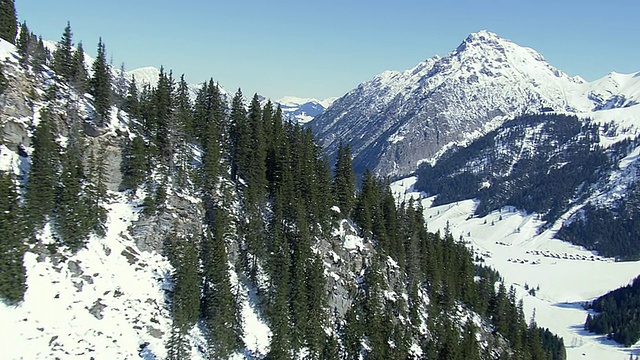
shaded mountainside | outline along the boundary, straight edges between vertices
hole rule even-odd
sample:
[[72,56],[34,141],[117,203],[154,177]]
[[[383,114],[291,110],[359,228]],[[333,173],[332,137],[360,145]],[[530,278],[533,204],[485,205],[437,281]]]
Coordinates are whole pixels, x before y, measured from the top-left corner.
[[[415,188],[437,196],[434,204],[444,204],[473,198],[480,201],[475,214],[481,217],[506,206],[512,206],[530,213],[539,213],[549,226],[566,214],[572,215],[557,234],[558,238],[599,251],[601,255],[632,259],[640,256],[640,245],[637,241],[637,197],[638,177],[631,174],[625,179],[626,183],[612,181],[621,170],[622,164],[633,160],[639,139],[631,137],[603,148],[601,144],[601,134],[613,131],[613,124],[603,126],[574,116],[549,114],[526,115],[506,122],[501,127],[474,141],[466,147],[456,148],[444,153],[434,165],[423,164],[417,172],[419,178]],[[607,188],[617,188],[618,194],[612,194]]]
[[572,78],[547,63],[540,54],[529,48],[522,47],[487,31],[470,34],[453,52],[442,58],[437,56],[427,60],[406,71],[387,71],[364,83],[337,100],[333,105],[315,119],[309,125],[330,154],[335,154],[340,142],[350,144],[354,155],[354,165],[357,173],[361,174],[368,168],[378,175],[402,176],[413,172],[420,162],[435,158],[443,148],[455,143],[465,143],[497,127],[505,120],[522,114],[553,110],[561,112],[586,112],[612,108],[631,106],[639,102],[640,76],[613,74],[590,84],[577,77]]
[[428,233],[420,206],[413,203],[397,204],[386,183],[370,177],[367,187],[356,194],[349,151],[332,179],[321,147],[314,143],[311,132],[283,119],[281,109],[255,96],[248,102],[239,90],[230,102],[213,80],[201,85],[193,100],[186,82],[161,69],[155,82],[141,90],[131,81],[124,95],[114,88],[101,41],[92,76],[64,78],[63,74],[76,74],[83,60],[68,67],[59,57],[80,56],[71,46],[51,55],[31,35],[16,48],[0,40],[3,73],[9,84],[0,95],[1,153],[0,242],[0,312],[7,337],[0,338],[0,345],[8,358],[98,357],[160,359],[334,359],[362,357],[376,359],[492,359],[530,355],[532,359],[565,359],[563,340],[527,321],[513,291],[506,289],[496,272],[477,266],[465,244],[448,235]]

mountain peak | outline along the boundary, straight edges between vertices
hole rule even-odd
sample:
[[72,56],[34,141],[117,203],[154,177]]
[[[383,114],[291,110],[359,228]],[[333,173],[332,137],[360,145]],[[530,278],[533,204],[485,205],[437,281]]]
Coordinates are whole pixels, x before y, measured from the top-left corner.
[[486,51],[490,49],[496,50],[501,53],[505,53],[505,48],[519,48],[526,49],[536,54],[536,57],[543,58],[538,53],[531,49],[522,47],[492,32],[485,30],[480,30],[480,31],[469,34],[461,44],[456,48],[455,53],[462,53],[471,49],[481,49],[481,51]]
[[469,34],[465,40],[465,42],[470,43],[468,42],[483,41],[488,41],[505,40],[496,34],[487,30],[480,30],[480,31]]

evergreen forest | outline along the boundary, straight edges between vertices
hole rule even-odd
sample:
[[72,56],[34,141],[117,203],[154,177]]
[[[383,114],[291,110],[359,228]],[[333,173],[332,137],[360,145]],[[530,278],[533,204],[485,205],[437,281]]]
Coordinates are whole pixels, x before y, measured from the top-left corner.
[[[74,44],[71,24],[67,23],[55,51],[49,51],[25,23],[15,25],[15,15],[11,27],[0,29],[2,37],[13,35],[23,70],[36,79],[50,78],[43,93],[29,95],[45,103],[31,131],[28,174],[1,173],[0,183],[0,296],[7,304],[20,305],[26,290],[26,272],[22,259],[27,250],[63,259],[83,249],[91,239],[104,236],[108,216],[110,165],[107,154],[120,154],[118,191],[131,197],[144,196],[139,209],[143,220],[159,223],[165,214],[175,210],[175,198],[190,196],[198,210],[196,220],[177,219],[163,235],[159,251],[172,263],[171,289],[166,291],[173,325],[166,341],[167,359],[183,359],[191,357],[190,331],[197,326],[206,336],[206,357],[223,360],[243,351],[241,318],[233,283],[239,278],[255,287],[260,309],[273,334],[267,359],[410,359],[566,359],[563,340],[526,318],[514,288],[506,288],[498,273],[475,262],[466,244],[449,234],[428,232],[419,202],[397,202],[390,190],[389,181],[365,172],[360,184],[356,184],[349,144],[341,144],[335,164],[330,164],[310,130],[283,118],[281,108],[256,94],[247,98],[240,89],[228,96],[212,78],[199,86],[194,96],[184,77],[162,68],[155,85],[138,84],[134,77],[123,82],[108,62],[105,42],[100,38],[91,70],[86,67],[81,43]],[[370,250],[360,252],[361,261],[343,264],[354,275],[344,306],[337,307],[328,278],[323,247],[340,247],[336,228],[350,225]],[[436,168],[421,171],[421,186],[449,201],[465,194],[465,176],[446,177]],[[564,203],[541,203],[553,195],[518,193],[478,211],[487,211],[509,200],[536,209],[563,209]],[[580,166],[549,175],[563,178],[607,164],[605,155],[581,159]],[[583,128],[572,119],[545,119],[563,128],[562,136],[570,137]],[[128,124],[111,143],[97,141],[116,120]],[[40,240],[46,226],[56,235],[54,243],[43,244]],[[569,183],[552,191],[572,189],[575,184]],[[78,108],[85,98],[91,111]],[[451,156],[453,162],[463,156],[461,151]],[[579,143],[571,156],[581,156]],[[1,0],[2,7],[14,3]]]
[[595,315],[589,314],[584,325],[585,330],[599,334],[606,335],[608,339],[611,339],[627,347],[631,346],[640,340],[640,276],[635,278],[631,284],[608,293],[587,304],[586,308],[594,311]]

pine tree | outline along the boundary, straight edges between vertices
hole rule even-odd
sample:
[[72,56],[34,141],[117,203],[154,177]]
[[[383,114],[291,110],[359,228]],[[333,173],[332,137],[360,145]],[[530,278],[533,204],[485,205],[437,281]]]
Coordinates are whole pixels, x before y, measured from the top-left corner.
[[209,333],[209,353],[212,359],[225,359],[238,350],[241,343],[240,337],[241,329],[236,317],[236,306],[231,289],[228,270],[228,261],[225,242],[229,225],[228,214],[222,209],[217,207],[211,211],[214,213],[210,217],[212,221],[212,232],[206,232],[203,241],[201,256],[203,266],[202,315]]
[[26,69],[29,65],[33,66],[35,70],[42,71],[43,67],[47,62],[49,58],[49,52],[44,46],[42,39],[38,37],[33,33],[29,31],[27,24],[24,21],[21,25],[20,31],[16,45],[18,53],[20,56],[20,64]]
[[266,167],[266,163],[267,147],[261,108],[258,95],[254,93],[254,96],[249,107],[248,116],[248,126],[251,132],[249,146],[250,149],[246,176],[249,187],[246,196],[248,196],[250,201],[262,201],[267,192]]
[[49,64],[51,59],[51,55],[48,49],[44,46],[44,42],[41,36],[36,39],[37,40],[32,58],[32,64],[37,71],[42,71],[45,65]]
[[104,225],[107,219],[107,211],[103,205],[107,200],[107,167],[108,165],[106,157],[107,152],[104,146],[101,144],[97,155],[93,149],[90,150],[87,165],[87,175],[85,180],[84,191],[86,206],[91,215],[88,220],[91,230],[101,236],[105,236],[105,229]]
[[250,149],[250,129],[247,121],[246,110],[244,104],[244,98],[241,90],[239,88],[232,101],[230,117],[231,127],[231,134],[230,134],[232,166],[232,178],[235,180],[246,176],[246,169],[248,161]]
[[89,235],[93,229],[95,213],[92,212],[89,201],[83,192],[83,184],[85,177],[80,150],[82,146],[80,137],[76,130],[71,132],[68,146],[62,157],[60,183],[58,189],[58,193],[55,210],[54,226],[61,239],[63,245],[67,246],[73,252],[77,251],[85,245]]
[[175,85],[171,73],[167,74],[161,66],[157,86],[153,91],[151,96],[152,116],[149,120],[147,127],[150,129],[157,152],[163,164],[168,165],[172,158],[173,154],[172,144],[175,128],[172,122],[174,107],[174,99]]
[[342,216],[347,217],[349,216],[354,205],[355,187],[355,176],[353,172],[352,162],[350,150],[350,146],[340,143],[338,150],[337,161],[335,165],[333,187],[333,193],[338,206],[341,210]]
[[126,69],[125,64],[126,63],[122,62],[118,71],[117,76],[114,80],[113,89],[114,87],[114,96],[116,99],[116,103],[120,109],[126,100],[127,93],[129,84],[126,75]]
[[108,120],[112,101],[111,90],[111,85],[112,81],[109,66],[106,59],[106,53],[105,46],[100,37],[98,45],[97,56],[92,65],[92,71],[93,75],[89,81],[89,92],[94,98],[94,103],[96,114],[96,121],[98,125],[104,125]]
[[200,293],[198,267],[198,259],[197,242],[192,238],[174,233],[167,239],[167,248],[172,251],[168,255],[175,270],[172,276],[173,283],[172,314],[173,321],[172,326],[171,335],[167,345],[168,358],[177,360],[190,358],[190,345],[187,338],[187,334],[191,328],[195,325],[198,319],[200,308]]
[[54,139],[54,127],[51,112],[46,108],[41,111],[39,124],[36,127],[33,138],[33,152],[31,156],[31,164],[28,181],[26,186],[25,201],[28,223],[32,231],[37,231],[44,225],[46,220],[51,216],[56,202],[56,192],[59,166],[58,147]]
[[190,172],[190,163],[192,156],[189,150],[189,143],[192,139],[191,134],[191,129],[193,125],[193,106],[190,98],[188,85],[183,74],[179,80],[175,94],[173,121],[175,129],[173,145],[175,149],[174,161],[175,171],[175,184],[180,187],[185,187],[188,183],[188,176]]
[[132,76],[128,88],[127,95],[125,100],[124,109],[129,115],[133,119],[140,119],[140,102],[137,83],[136,82],[135,76]]
[[291,341],[290,324],[291,320],[289,307],[290,289],[290,273],[289,269],[291,265],[290,252],[289,244],[286,238],[285,220],[284,216],[285,208],[284,196],[281,194],[277,194],[274,199],[272,216],[270,220],[268,229],[270,241],[268,244],[269,248],[268,270],[271,277],[268,293],[269,302],[267,312],[270,322],[273,335],[271,344],[271,349],[269,355],[269,359],[287,359],[291,358],[291,350],[292,346]]
[[144,181],[146,176],[149,172],[149,166],[147,146],[141,136],[136,136],[126,144],[123,152],[122,153],[122,171],[123,175],[121,187],[123,189],[134,189],[141,185]]
[[26,248],[23,243],[22,218],[22,211],[19,206],[19,197],[13,176],[9,173],[0,172],[0,300],[4,300],[9,304],[16,304],[23,300],[24,294],[26,290],[26,271],[23,263],[23,259]]
[[378,205],[378,189],[376,181],[369,169],[368,168],[365,172],[363,177],[362,188],[359,195],[356,200],[356,204],[353,216],[354,219],[359,226],[362,232],[364,237],[371,237],[373,233],[374,213]]
[[185,124],[187,128],[191,129],[192,136],[196,138],[200,141],[203,150],[202,163],[200,174],[200,181],[205,191],[211,191],[217,182],[224,141],[223,130],[226,122],[225,105],[218,87],[211,78],[208,83],[205,83],[196,98],[194,119],[191,124]]
[[0,38],[1,38],[13,44],[15,44],[16,37],[17,33],[17,25],[16,12],[15,7],[14,0],[0,0]]
[[344,319],[345,323],[343,332],[342,333],[342,343],[344,344],[345,354],[345,358],[352,359],[358,359],[362,348],[361,342],[364,334],[362,319],[362,315],[357,313],[356,307],[352,306],[347,311]]
[[84,93],[87,89],[87,70],[85,64],[84,51],[83,47],[82,42],[78,42],[77,50],[73,53],[72,64],[70,82],[79,92]]
[[30,52],[30,44],[32,41],[32,35],[25,20],[20,26],[20,31],[16,43],[18,53],[21,57],[21,63],[26,63],[27,58]]
[[70,23],[68,21],[61,39],[58,43],[56,49],[53,54],[53,66],[54,70],[58,76],[67,82],[73,78],[74,66],[72,34]]

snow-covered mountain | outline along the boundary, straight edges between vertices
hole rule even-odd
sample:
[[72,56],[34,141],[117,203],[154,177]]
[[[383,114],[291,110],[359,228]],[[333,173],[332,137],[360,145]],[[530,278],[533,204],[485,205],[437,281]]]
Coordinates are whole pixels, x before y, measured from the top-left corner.
[[147,67],[144,67],[131,70],[124,72],[127,79],[135,78],[137,84],[141,85],[144,84],[148,84],[153,87],[157,84],[160,72],[160,69],[151,66]]
[[533,49],[522,47],[491,32],[482,31],[469,35],[455,50],[444,57],[435,56],[406,71],[387,71],[362,84],[334,102],[332,106],[309,124],[330,153],[334,153],[341,141],[350,144],[357,173],[369,168],[379,175],[404,175],[414,171],[419,163],[434,158],[443,149],[454,143],[465,142],[499,126],[505,120],[521,114],[541,111],[578,112],[590,112],[616,107],[632,106],[638,102],[640,76],[613,73],[600,80],[589,83],[579,77],[571,77],[547,63],[543,57]]
[[333,97],[322,100],[318,100],[313,98],[302,98],[290,96],[286,96],[276,101],[276,103],[280,105],[284,116],[293,121],[303,124],[307,123],[327,109],[337,98]]

